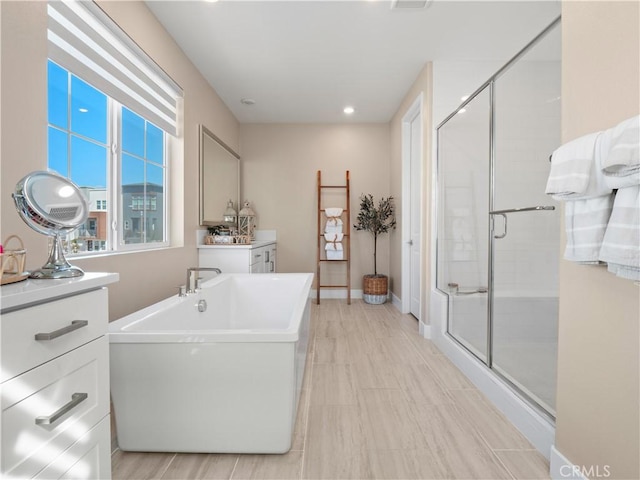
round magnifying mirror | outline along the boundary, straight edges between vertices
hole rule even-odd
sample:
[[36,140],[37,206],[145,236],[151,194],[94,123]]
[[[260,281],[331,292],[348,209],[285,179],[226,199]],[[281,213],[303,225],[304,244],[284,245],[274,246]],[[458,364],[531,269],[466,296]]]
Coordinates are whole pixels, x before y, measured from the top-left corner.
[[38,232],[53,237],[53,241],[47,263],[39,270],[31,272],[30,278],[54,279],[78,277],[84,274],[82,270],[69,264],[65,259],[62,245],[62,241],[68,233],[76,229],[86,221],[89,210],[88,203],[79,188],[69,180],[55,173],[44,171],[36,171],[26,176],[17,183],[15,192],[13,196],[18,212],[27,225]]

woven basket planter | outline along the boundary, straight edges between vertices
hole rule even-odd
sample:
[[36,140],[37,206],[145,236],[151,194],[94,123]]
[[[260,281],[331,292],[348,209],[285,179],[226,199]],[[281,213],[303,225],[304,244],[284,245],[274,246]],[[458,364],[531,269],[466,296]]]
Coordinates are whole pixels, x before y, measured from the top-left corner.
[[383,304],[387,301],[388,291],[388,277],[385,275],[363,275],[363,300],[369,304]]

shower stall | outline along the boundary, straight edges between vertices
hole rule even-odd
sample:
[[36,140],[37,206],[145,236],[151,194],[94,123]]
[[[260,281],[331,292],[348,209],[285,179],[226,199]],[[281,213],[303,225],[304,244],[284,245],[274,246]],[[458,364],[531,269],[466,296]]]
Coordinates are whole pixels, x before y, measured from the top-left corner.
[[550,165],[550,153],[560,145],[560,19],[549,26],[512,60],[494,75],[438,126],[436,288],[448,296],[447,334],[486,366],[524,400],[548,418],[554,419],[555,409],[560,213],[555,202],[544,193]]

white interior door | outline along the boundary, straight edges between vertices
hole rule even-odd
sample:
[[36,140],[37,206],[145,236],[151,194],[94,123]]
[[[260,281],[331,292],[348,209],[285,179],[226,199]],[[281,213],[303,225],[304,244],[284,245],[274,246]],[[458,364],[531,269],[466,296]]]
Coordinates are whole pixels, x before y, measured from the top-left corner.
[[421,133],[422,121],[420,111],[410,122],[410,179],[409,184],[410,190],[409,194],[410,222],[409,230],[410,234],[409,243],[410,271],[409,275],[410,285],[409,291],[410,297],[410,313],[420,320],[421,310],[421,286],[420,282],[422,261],[421,260],[421,220],[422,216],[421,193],[422,163],[421,155],[422,149],[422,137]]

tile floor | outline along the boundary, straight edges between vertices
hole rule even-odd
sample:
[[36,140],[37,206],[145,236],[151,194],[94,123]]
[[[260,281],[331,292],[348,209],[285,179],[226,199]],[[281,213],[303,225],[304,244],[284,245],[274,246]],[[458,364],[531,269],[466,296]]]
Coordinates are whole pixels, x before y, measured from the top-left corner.
[[370,306],[356,299],[350,306],[345,301],[329,300],[313,306],[308,362],[291,452],[284,455],[240,455],[113,452],[113,479],[452,479],[548,479],[548,463],[431,342],[420,337],[417,332],[417,321],[409,315],[401,315],[392,305]]

